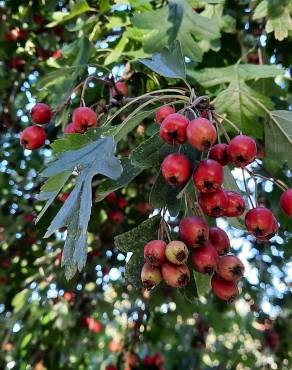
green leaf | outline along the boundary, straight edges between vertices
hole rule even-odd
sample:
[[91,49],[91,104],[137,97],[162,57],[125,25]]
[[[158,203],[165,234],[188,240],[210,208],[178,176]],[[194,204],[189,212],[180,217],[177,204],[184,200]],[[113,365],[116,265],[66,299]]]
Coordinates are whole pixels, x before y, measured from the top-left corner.
[[181,189],[172,187],[166,182],[162,175],[161,169],[158,174],[154,184],[151,190],[150,197],[149,201],[153,208],[157,208],[160,209],[166,207],[168,210],[171,216],[176,216],[179,212],[181,208],[182,202],[181,198],[177,199],[177,195],[178,195]]
[[125,252],[135,252],[141,250],[141,245],[143,246],[149,241],[154,238],[154,235],[157,234],[158,229],[161,219],[161,215],[156,215],[144,221],[139,225],[131,230],[119,235],[114,238],[115,245],[120,251]]
[[202,57],[203,53],[198,43],[199,40],[213,40],[220,37],[219,29],[215,21],[193,12],[191,6],[184,0],[174,0],[168,2],[168,6],[153,10],[135,14],[132,20],[133,26],[148,31],[144,33],[144,47],[145,51],[151,53],[160,51],[162,48],[171,44],[176,40],[180,41],[184,55],[196,61],[200,61]]
[[155,167],[160,165],[165,156],[175,151],[173,146],[166,144],[160,137],[160,133],[156,133],[133,150],[131,157],[131,162],[136,166],[140,168],[146,168]]
[[87,2],[86,0],[77,0],[70,10],[70,13],[58,12],[53,13],[53,19],[55,20],[46,25],[46,27],[54,27],[59,24],[61,24],[78,16],[86,12],[91,11],[96,11],[95,9],[90,7]]
[[20,311],[26,306],[28,302],[28,298],[30,294],[30,291],[27,289],[25,289],[21,291],[14,296],[11,303],[14,308],[14,312],[16,313]]
[[210,291],[211,287],[211,282],[210,284],[211,278],[210,276],[206,274],[202,274],[195,271],[193,271],[194,277],[196,284],[197,289],[197,293],[199,297],[202,296],[206,297],[206,294]]
[[254,10],[253,14],[253,18],[254,20],[266,17],[268,13],[268,1],[266,0],[264,0],[260,2]]
[[104,62],[104,65],[108,65],[112,63],[116,63],[116,61],[120,59],[121,55],[125,48],[129,40],[128,39],[124,34],[120,39],[116,46],[114,48],[109,54],[106,58]]
[[213,68],[207,68],[199,70],[188,70],[187,73],[190,78],[205,87],[210,87],[218,85],[225,83],[231,83],[235,80],[245,81],[264,78],[268,78],[280,76],[284,76],[284,69],[277,66],[269,65],[238,64],[238,63],[227,67]]
[[214,102],[217,110],[222,113],[226,113],[229,119],[235,123],[245,134],[253,136],[257,138],[262,138],[263,134],[263,126],[259,123],[258,118],[267,116],[264,110],[254,101],[257,100],[267,108],[271,108],[273,105],[269,98],[252,89],[241,80],[237,79],[218,95]]
[[185,62],[183,57],[181,48],[180,44],[177,40],[170,49],[164,47],[160,53],[154,53],[151,60],[147,59],[142,59],[139,61],[157,73],[165,77],[172,78],[179,78],[185,81],[186,77],[186,71]]
[[132,164],[130,159],[121,159],[121,163],[123,170],[121,176],[115,180],[107,179],[99,186],[95,195],[95,201],[100,201],[104,199],[108,194],[119,189],[120,188],[125,187],[129,183],[137,176],[142,172],[142,169]]
[[116,180],[120,175],[122,170],[119,160],[114,157],[115,143],[112,137],[107,137],[98,140],[78,150],[72,150],[60,153],[57,160],[51,163],[43,172],[43,176],[48,177],[55,176],[66,171],[71,172],[75,171],[77,174],[74,188],[67,199],[51,223],[45,235],[45,238],[49,237],[57,230],[66,226],[68,231],[62,258],[62,264],[65,268],[66,275],[68,279],[74,275],[77,269],[81,271],[85,264],[86,260],[87,229],[91,211],[92,201],[92,192],[91,185],[93,177],[98,173]]
[[276,160],[282,164],[286,163],[292,170],[292,111],[279,110],[271,112],[271,118],[266,121],[264,126],[265,130],[265,150],[267,159]]

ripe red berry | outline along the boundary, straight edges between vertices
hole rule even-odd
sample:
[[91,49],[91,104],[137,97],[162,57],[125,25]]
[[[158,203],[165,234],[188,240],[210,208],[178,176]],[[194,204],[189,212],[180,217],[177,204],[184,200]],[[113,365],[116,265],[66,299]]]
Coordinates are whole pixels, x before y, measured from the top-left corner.
[[113,221],[115,223],[121,223],[124,219],[124,213],[120,211],[116,210],[111,210],[113,211],[108,212],[108,216],[109,220]]
[[239,194],[235,192],[231,191],[225,191],[225,193],[228,199],[228,203],[227,207],[224,212],[224,216],[229,217],[237,217],[241,216],[244,212],[246,208],[246,204],[242,196]]
[[258,238],[271,239],[278,230],[278,227],[276,219],[272,212],[268,209],[264,207],[258,207],[250,210],[246,213],[245,220],[245,224],[248,231],[253,234]]
[[117,199],[117,196],[115,192],[112,192],[108,194],[105,199],[108,202],[106,203],[112,204],[116,203]]
[[172,241],[166,246],[165,253],[166,259],[170,262],[177,265],[184,264],[186,263],[188,258],[189,252],[187,247],[186,244],[180,241],[176,240],[177,241]]
[[142,268],[141,275],[142,284],[145,289],[149,290],[156,286],[161,282],[162,278],[161,272],[159,268],[151,265],[147,263],[145,263]]
[[163,106],[162,106],[156,111],[155,115],[155,119],[156,123],[161,124],[164,119],[171,114],[175,113],[175,108],[171,106],[167,105]]
[[240,259],[237,257],[233,255],[225,255],[220,258],[218,262],[218,273],[220,277],[228,281],[236,282],[242,278],[244,274],[244,266]]
[[209,216],[214,217],[219,217],[223,215],[228,205],[228,201],[227,197],[224,192],[221,188],[216,191],[217,192],[207,193],[199,193],[198,200],[199,203],[204,213]]
[[14,57],[16,58],[12,58],[9,64],[10,68],[13,68],[18,70],[22,70],[25,64],[26,64],[26,60],[20,57]]
[[73,123],[70,123],[65,127],[64,132],[66,134],[75,133],[75,128]]
[[216,270],[218,258],[218,254],[215,248],[209,243],[208,243],[199,248],[194,249],[192,253],[192,260],[195,270],[202,273],[210,274],[210,275]]
[[128,200],[125,198],[119,198],[117,204],[117,205],[119,208],[124,209],[128,204]]
[[200,151],[204,151],[209,149],[216,142],[217,138],[217,133],[215,128],[211,122],[208,119],[200,117],[195,119],[191,121],[187,128],[187,138],[190,144],[196,149]]
[[152,208],[150,204],[147,202],[142,202],[138,203],[136,207],[138,212],[143,215],[149,214],[150,213]]
[[193,177],[194,183],[197,189],[202,192],[212,192],[217,190],[223,184],[224,178],[223,168],[218,162],[211,159],[207,159],[201,161],[196,168],[194,172]]
[[223,143],[224,144],[217,144],[215,145],[210,149],[208,157],[218,162],[223,166],[226,166],[224,165],[228,164],[229,160],[227,152],[228,145]]
[[69,193],[67,192],[63,192],[59,194],[58,199],[60,202],[64,203],[68,198],[69,197]]
[[189,122],[189,120],[184,116],[178,113],[174,113],[169,115],[165,118],[161,124],[160,129],[160,135],[162,139],[166,142],[171,145],[179,144],[183,144],[186,140],[186,132]]
[[189,246],[195,248],[201,246],[207,242],[209,235],[209,228],[207,223],[202,219],[198,217],[194,216],[184,217],[180,223],[179,228],[179,236],[181,240],[185,242]]
[[227,150],[228,156],[230,161],[234,163],[235,166],[240,167],[244,167],[250,163],[254,161],[257,153],[257,148],[256,143],[254,139],[248,136],[244,135],[238,135],[232,139],[229,143]]
[[213,293],[220,299],[226,301],[230,302],[234,301],[238,294],[239,293],[237,285],[235,282],[228,281],[223,279],[219,276],[214,274],[211,280],[211,285]]
[[169,262],[167,262],[162,265],[162,276],[167,285],[177,288],[182,288],[186,286],[189,282],[190,278],[190,272],[186,264],[179,265],[175,265]]
[[26,149],[32,150],[37,149],[43,146],[47,137],[46,134],[45,130],[41,127],[37,126],[32,126],[28,127],[21,133],[20,138],[20,144]]
[[33,122],[37,124],[46,124],[50,122],[52,116],[52,112],[50,107],[47,104],[43,103],[36,103],[32,109],[31,112],[31,117]]
[[76,108],[73,112],[72,118],[72,122],[74,126],[75,132],[82,133],[84,133],[90,127],[96,127],[98,122],[96,113],[90,108],[88,107],[78,107],[80,108]]
[[230,242],[229,238],[227,234],[223,229],[216,227],[211,227],[209,231],[209,237],[210,241],[216,250],[219,256],[227,253],[229,251],[230,247]]
[[187,182],[191,175],[191,163],[188,158],[185,154],[173,153],[165,157],[162,163],[161,167],[163,176],[168,183],[174,186],[179,186]]
[[280,200],[280,203],[281,207],[285,214],[289,216],[290,217],[292,217],[292,188],[289,189],[282,193]]
[[111,95],[115,98],[117,99],[120,98],[127,96],[128,96],[128,88],[125,82],[121,81],[119,81],[115,83],[115,87],[111,88]]
[[115,365],[111,364],[110,364],[108,365],[107,365],[105,370],[117,370],[117,367]]
[[146,262],[154,266],[160,266],[164,263],[165,259],[165,257],[166,243],[162,240],[152,240],[145,245],[144,250],[144,256],[145,262]]

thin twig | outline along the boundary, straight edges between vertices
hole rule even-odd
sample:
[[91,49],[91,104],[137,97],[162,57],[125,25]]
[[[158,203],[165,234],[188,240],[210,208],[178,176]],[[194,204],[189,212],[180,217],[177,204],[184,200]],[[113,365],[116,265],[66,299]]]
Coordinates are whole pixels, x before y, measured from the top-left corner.
[[255,207],[253,201],[249,192],[245,176],[245,171],[244,173],[245,169],[243,167],[242,169],[243,181],[244,183],[245,191],[248,197],[252,207],[253,208]]

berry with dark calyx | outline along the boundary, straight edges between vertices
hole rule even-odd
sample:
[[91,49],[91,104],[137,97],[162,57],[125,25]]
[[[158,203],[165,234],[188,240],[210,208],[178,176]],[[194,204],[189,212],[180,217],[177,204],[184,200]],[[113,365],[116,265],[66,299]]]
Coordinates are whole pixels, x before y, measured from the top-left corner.
[[195,249],[194,249],[192,253],[192,260],[195,270],[201,273],[205,273],[210,275],[216,270],[218,259],[218,254],[215,248],[209,243],[208,243],[203,246]]
[[217,144],[212,147],[210,149],[208,157],[218,162],[223,166],[227,165],[229,162],[229,160],[227,152],[228,145],[223,143],[224,144]]
[[225,193],[228,199],[228,203],[227,207],[224,212],[224,216],[229,217],[237,217],[241,216],[244,212],[246,208],[246,204],[242,196],[239,194],[235,192],[231,191],[225,191]]
[[165,118],[161,124],[160,129],[160,137],[166,142],[171,145],[182,144],[186,141],[186,133],[189,122],[189,121],[186,117],[181,114],[177,113],[174,113],[169,115]]
[[47,138],[45,130],[41,127],[37,126],[30,126],[23,130],[23,131],[20,136],[20,143],[25,149],[34,150],[40,148],[44,145],[46,138]]
[[78,107],[80,108],[76,108],[73,112],[72,118],[72,122],[74,126],[75,132],[79,133],[83,133],[87,131],[88,128],[97,126],[98,122],[96,113],[91,108],[87,107]]
[[227,254],[230,248],[230,241],[228,236],[226,232],[222,229],[218,227],[211,227],[209,231],[209,238],[211,243],[214,247],[219,255],[222,255]]
[[178,186],[182,185],[188,181],[191,175],[191,163],[188,158],[188,157],[183,154],[177,153],[173,153],[165,157],[163,161],[161,166],[162,174],[164,178],[169,184],[174,186]]
[[184,264],[180,265],[176,265],[169,262],[165,262],[162,266],[162,276],[167,285],[177,288],[182,288],[186,286],[189,282],[190,278],[190,272],[188,267]]
[[108,194],[105,198],[106,202],[110,204],[115,204],[117,200],[117,194],[114,192],[112,192]]
[[213,275],[211,282],[212,292],[220,299],[229,302],[231,302],[235,300],[239,293],[237,285],[235,282],[228,281],[223,279],[218,275]]
[[70,123],[65,127],[64,132],[66,134],[76,133],[75,132],[75,128],[73,123]]
[[220,188],[216,192],[208,193],[199,193],[198,200],[200,206],[205,214],[211,217],[218,217],[223,216],[226,208],[227,208],[228,204],[228,200],[226,195],[224,191]]
[[156,123],[161,124],[164,119],[171,114],[175,113],[175,108],[171,106],[167,105],[159,107],[155,114],[155,119]]
[[253,162],[256,157],[257,153],[257,148],[255,140],[251,137],[244,135],[238,135],[231,140],[228,145],[227,151],[229,159],[235,166],[240,167],[244,167]]
[[184,264],[186,263],[188,258],[189,252],[187,247],[185,243],[181,242],[182,241],[174,240],[176,241],[172,241],[166,246],[165,253],[166,259],[170,262],[177,265]]
[[32,109],[31,112],[31,117],[33,122],[37,124],[46,124],[50,122],[52,116],[52,112],[50,107],[47,104],[43,103],[36,103]]
[[216,142],[217,138],[217,133],[215,128],[211,122],[208,119],[200,117],[195,119],[191,121],[187,128],[187,138],[190,144],[196,149],[200,151],[204,151],[209,149]]
[[143,266],[141,273],[141,278],[143,287],[147,290],[149,290],[156,286],[161,282],[162,278],[161,272],[159,268],[153,266],[146,262]]
[[271,211],[267,208],[263,207],[257,207],[250,210],[246,213],[245,220],[245,224],[248,231],[253,234],[258,238],[263,238],[264,240],[272,238],[278,230],[278,226],[277,221],[275,217]]
[[225,255],[220,258],[218,262],[218,268],[217,270],[220,277],[228,281],[236,282],[240,280],[243,277],[244,273],[244,266],[240,259],[234,255]]
[[111,94],[115,99],[119,100],[124,97],[128,96],[128,88],[125,82],[121,81],[119,81],[115,83],[115,87],[112,87],[111,90]]
[[289,216],[290,217],[292,217],[292,188],[289,189],[283,192],[280,198],[280,203],[281,207],[285,214]]
[[164,262],[165,261],[166,243],[162,240],[152,240],[145,245],[144,250],[144,256],[145,262],[157,267],[157,266],[161,266]]
[[202,192],[212,192],[217,190],[223,184],[224,178],[223,168],[218,162],[211,159],[207,159],[201,161],[196,168],[194,172],[193,177],[194,183],[197,189]]
[[179,238],[189,246],[195,248],[201,246],[206,243],[209,237],[209,229],[208,225],[204,220],[199,217],[195,216],[189,216],[181,220],[179,227]]
[[108,216],[109,220],[113,221],[113,222],[118,224],[122,222],[123,222],[124,218],[124,213],[120,211],[116,210],[111,210],[113,211],[108,212]]

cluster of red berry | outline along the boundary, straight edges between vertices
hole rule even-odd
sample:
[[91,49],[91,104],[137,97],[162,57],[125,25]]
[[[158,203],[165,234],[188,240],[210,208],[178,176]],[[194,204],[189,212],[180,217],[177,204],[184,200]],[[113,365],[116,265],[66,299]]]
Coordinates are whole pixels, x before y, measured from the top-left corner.
[[[185,185],[192,176],[197,195],[198,203],[202,212],[207,216],[216,217],[222,216],[231,217],[240,217],[246,209],[246,204],[242,196],[235,192],[223,189],[224,175],[223,166],[231,163],[237,167],[244,168],[255,160],[257,153],[257,147],[254,139],[241,134],[235,137],[227,144],[215,144],[217,137],[217,132],[212,122],[204,117],[199,117],[190,121],[182,114],[176,113],[172,106],[163,106],[156,111],[156,121],[160,126],[160,137],[170,145],[183,144],[187,141],[198,151],[208,151],[208,158],[201,160],[194,170],[191,161],[185,154],[173,153],[166,156],[161,165],[163,178],[171,185],[177,187]],[[179,232],[180,240],[172,241],[168,244],[161,240],[152,240],[144,246],[144,255],[145,263],[142,269],[141,276],[143,285],[146,289],[150,289],[160,283],[162,279],[170,286],[178,288],[186,286],[190,279],[190,272],[186,263],[189,255],[188,247],[193,248],[192,259],[195,270],[201,273],[213,274],[211,282],[212,290],[221,300],[232,301],[238,294],[237,282],[243,276],[244,267],[241,261],[235,256],[231,254],[223,255],[228,252],[230,245],[228,237],[224,230],[214,227],[209,229],[208,225],[202,218],[195,216],[183,218],[179,226]],[[278,232],[278,223],[274,215],[267,207],[256,207],[249,210],[244,217],[247,230],[260,240],[268,240]],[[285,213],[292,216],[292,189],[288,189],[282,195],[280,203]]]

